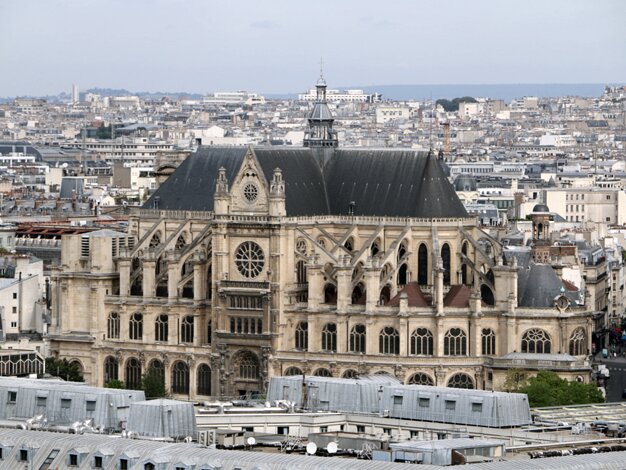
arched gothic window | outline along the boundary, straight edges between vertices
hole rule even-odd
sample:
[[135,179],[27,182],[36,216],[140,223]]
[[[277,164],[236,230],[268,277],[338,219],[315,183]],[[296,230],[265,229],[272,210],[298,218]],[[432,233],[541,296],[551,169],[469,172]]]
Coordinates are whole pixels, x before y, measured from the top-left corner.
[[332,373],[328,369],[324,368],[320,368],[315,371],[314,375],[320,377],[332,377]]
[[307,275],[307,270],[305,261],[300,260],[296,264],[296,273],[297,281],[295,281],[299,284],[304,284],[308,282]]
[[285,370],[284,375],[287,376],[292,376],[303,375],[303,373],[301,369],[297,367],[293,366]]
[[352,369],[348,369],[342,374],[342,378],[347,379],[353,379],[358,378],[358,373],[357,371]]
[[172,365],[171,374],[171,385],[172,393],[179,394],[189,394],[189,370],[188,366],[185,362],[181,361],[177,361]]
[[193,343],[194,339],[194,317],[190,315],[183,317],[181,324],[181,343]]
[[412,375],[407,382],[407,384],[412,385],[419,385],[434,386],[434,380],[428,375],[424,373],[419,372]]
[[143,316],[141,313],[137,312],[131,315],[129,322],[129,339],[134,340],[141,340],[143,337]]
[[366,352],[366,326],[362,324],[358,324],[353,326],[350,333],[349,343],[350,352],[362,353]]
[[453,388],[470,389],[474,389],[474,384],[472,378],[468,374],[464,373],[457,373],[450,378],[447,384],[447,387]]
[[125,387],[129,389],[136,390],[142,389],[141,379],[142,375],[141,366],[140,362],[135,358],[129,358],[126,363],[125,374]]
[[158,247],[161,243],[161,236],[160,232],[157,231],[152,237],[150,241],[149,246],[150,248],[154,248]]
[[168,342],[168,327],[169,329],[168,321],[168,317],[166,314],[162,314],[157,317],[155,324],[155,341],[160,342]]
[[183,234],[181,234],[178,238],[175,245],[175,249],[177,250],[181,250],[185,247],[186,243],[185,235]]
[[362,284],[358,284],[358,285],[354,287],[351,298],[351,303],[354,305],[365,305],[366,300],[366,296],[364,290],[364,288]]
[[483,328],[481,333],[481,337],[482,355],[496,355],[496,336],[494,330],[487,328]]
[[167,261],[163,255],[157,259],[155,266],[155,275],[156,293],[155,293],[157,297],[168,297],[168,279],[169,275],[168,270],[168,265]]
[[426,328],[417,328],[411,333],[410,355],[425,355],[429,356],[433,355],[434,344],[433,335],[431,331]]
[[337,291],[335,286],[329,283],[325,285],[324,292],[324,303],[327,304],[336,304],[337,302]]
[[118,380],[118,361],[115,357],[109,356],[104,360],[104,384],[106,384],[112,380]]
[[444,337],[444,355],[449,356],[458,356],[467,354],[467,335],[462,329],[458,328],[450,328],[446,333]]
[[399,262],[404,258],[407,253],[407,246],[406,242],[403,241],[400,245],[398,249],[397,257],[397,261]]
[[576,328],[572,333],[569,340],[569,354],[573,356],[587,355],[586,338],[585,332],[583,328]]
[[372,257],[376,256],[380,251],[380,242],[377,238],[372,244],[370,248],[370,253]]
[[118,312],[110,312],[107,321],[107,339],[119,339],[120,331],[120,318]]
[[209,396],[211,395],[211,371],[210,367],[206,364],[199,364],[197,371],[197,389],[196,391],[198,395]]
[[481,298],[483,302],[488,305],[493,306],[495,303],[495,299],[493,293],[493,292],[490,287],[485,284],[481,284]]
[[336,324],[332,323],[328,323],[323,326],[321,337],[321,349],[324,351],[328,351],[337,352],[337,331]]
[[408,269],[407,265],[404,263],[399,267],[397,277],[397,283],[399,286],[403,286],[407,284],[408,280]]
[[295,332],[295,348],[302,351],[308,351],[308,322],[302,321],[297,324]]
[[130,284],[131,282],[130,293],[131,296],[139,296],[143,295],[143,272],[142,261],[138,258],[133,258],[131,265]]
[[450,285],[451,277],[451,256],[450,247],[448,243],[443,243],[441,250],[441,255],[443,266],[444,271],[443,276],[443,280],[445,285]]
[[259,364],[258,360],[255,355],[248,351],[243,351],[238,354],[234,360],[238,374],[238,378],[247,380],[258,379],[259,371]]
[[395,328],[387,326],[382,329],[379,336],[379,353],[384,354],[399,354],[400,344],[400,340],[398,331]]
[[379,302],[381,306],[385,305],[390,301],[391,297],[391,289],[389,285],[387,283],[381,290],[379,298]]
[[538,328],[533,328],[528,330],[523,334],[521,344],[521,352],[526,353],[549,354],[551,351],[551,342],[550,337],[546,331]]
[[423,243],[419,245],[418,254],[418,285],[428,285],[428,250],[425,244]]

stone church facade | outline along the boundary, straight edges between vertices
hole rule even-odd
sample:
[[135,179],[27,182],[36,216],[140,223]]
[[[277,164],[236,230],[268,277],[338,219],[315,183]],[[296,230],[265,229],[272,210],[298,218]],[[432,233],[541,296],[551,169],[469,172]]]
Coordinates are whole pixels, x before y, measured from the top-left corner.
[[132,388],[140,387],[142,375],[151,368],[161,375],[173,397],[197,399],[262,394],[271,375],[309,374],[338,377],[385,373],[409,383],[484,389],[501,389],[508,368],[555,370],[568,379],[590,381],[591,311],[564,289],[552,267],[503,255],[503,247],[468,217],[434,154],[404,150],[344,149],[337,147],[331,116],[325,104],[325,83],[320,82],[305,148],[201,148],[187,158],[146,203],[131,214],[127,234],[105,230],[62,238],[62,264],[52,272],[53,324],[49,330],[53,352],[79,364],[88,383],[100,386],[115,378]]

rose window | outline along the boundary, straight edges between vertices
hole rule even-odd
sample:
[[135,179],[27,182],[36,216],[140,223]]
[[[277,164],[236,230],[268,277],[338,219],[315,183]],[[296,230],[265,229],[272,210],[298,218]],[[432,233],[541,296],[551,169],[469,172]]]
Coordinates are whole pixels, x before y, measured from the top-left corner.
[[251,241],[247,241],[238,246],[235,255],[235,263],[238,270],[241,274],[247,278],[253,278],[258,276],[262,270],[265,262],[263,251],[259,245]]
[[254,184],[250,183],[245,185],[243,189],[243,194],[247,202],[250,203],[254,202],[257,199],[258,195],[258,189]]

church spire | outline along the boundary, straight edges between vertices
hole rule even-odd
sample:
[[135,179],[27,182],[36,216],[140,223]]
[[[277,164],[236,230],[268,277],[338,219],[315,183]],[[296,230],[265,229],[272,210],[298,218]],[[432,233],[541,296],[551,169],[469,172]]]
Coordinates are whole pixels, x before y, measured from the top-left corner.
[[338,142],[336,133],[332,128],[334,120],[326,101],[326,90],[327,86],[323,74],[323,64],[320,60],[320,76],[316,84],[317,94],[317,98],[313,108],[308,118],[308,126],[303,143],[304,147],[338,147]]

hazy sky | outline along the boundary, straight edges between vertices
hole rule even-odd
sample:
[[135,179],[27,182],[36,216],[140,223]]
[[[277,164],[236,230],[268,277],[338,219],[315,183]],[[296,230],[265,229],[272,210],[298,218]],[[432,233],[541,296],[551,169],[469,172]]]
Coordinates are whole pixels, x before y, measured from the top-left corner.
[[73,82],[83,89],[95,86],[143,91],[185,91],[201,93],[241,89],[267,93],[298,92],[313,86],[319,72],[319,59],[323,56],[325,75],[330,86],[401,84],[564,83],[626,83],[626,1],[620,0],[413,0],[227,0],[0,0],[0,96],[51,94],[69,90]]

